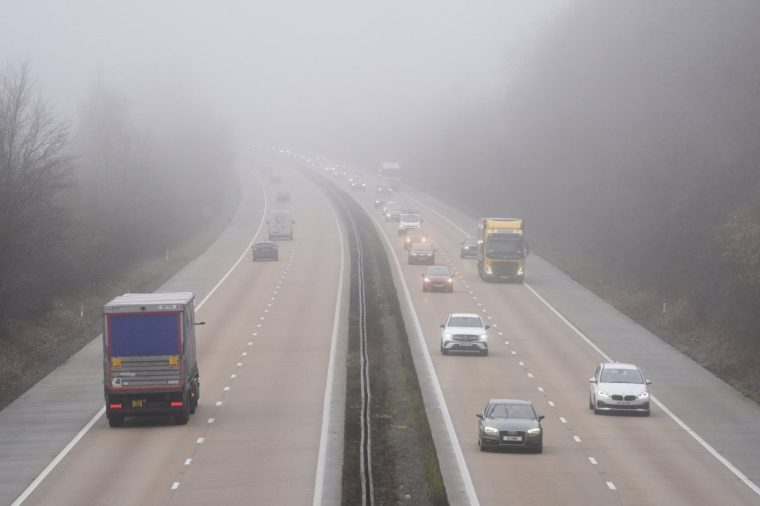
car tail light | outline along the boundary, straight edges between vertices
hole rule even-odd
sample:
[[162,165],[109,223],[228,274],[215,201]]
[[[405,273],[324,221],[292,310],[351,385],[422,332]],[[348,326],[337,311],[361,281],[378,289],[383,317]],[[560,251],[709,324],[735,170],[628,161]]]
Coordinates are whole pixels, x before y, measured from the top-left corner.
[[181,401],[171,401],[170,404],[171,407],[181,407],[183,406],[183,402]]
[[109,405],[110,409],[120,409],[122,408],[122,404],[120,403],[112,403]]

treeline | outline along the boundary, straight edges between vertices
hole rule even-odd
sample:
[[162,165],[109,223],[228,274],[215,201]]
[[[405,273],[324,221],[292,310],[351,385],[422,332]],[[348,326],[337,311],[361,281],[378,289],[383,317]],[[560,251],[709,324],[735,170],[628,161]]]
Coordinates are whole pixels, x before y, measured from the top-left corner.
[[140,104],[151,103],[150,111],[135,106],[134,98],[97,83],[82,106],[76,129],[56,118],[53,106],[45,101],[27,66],[8,66],[0,70],[0,319],[30,319],[48,310],[56,296],[90,290],[143,259],[159,255],[172,248],[215,215],[222,200],[235,193],[232,150],[227,133],[210,114],[198,107],[193,98],[176,94],[139,96]]
[[506,100],[463,113],[461,121],[440,132],[434,149],[409,154],[424,180],[483,213],[514,214],[527,217],[533,248],[596,290],[612,297],[622,309],[760,399],[760,143],[760,67],[756,65],[760,47],[755,24],[760,17],[760,3],[736,0],[718,5],[705,0],[622,5],[599,0],[569,5],[505,92]]

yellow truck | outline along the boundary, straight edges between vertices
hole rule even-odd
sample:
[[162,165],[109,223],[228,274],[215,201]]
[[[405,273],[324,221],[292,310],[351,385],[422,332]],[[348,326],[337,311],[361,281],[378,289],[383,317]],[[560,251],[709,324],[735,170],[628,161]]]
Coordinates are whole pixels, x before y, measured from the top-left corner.
[[478,223],[478,229],[476,237],[478,241],[478,271],[481,278],[486,281],[510,281],[522,283],[524,279],[525,267],[525,258],[529,252],[529,248],[525,238],[524,220],[517,218],[479,218]]

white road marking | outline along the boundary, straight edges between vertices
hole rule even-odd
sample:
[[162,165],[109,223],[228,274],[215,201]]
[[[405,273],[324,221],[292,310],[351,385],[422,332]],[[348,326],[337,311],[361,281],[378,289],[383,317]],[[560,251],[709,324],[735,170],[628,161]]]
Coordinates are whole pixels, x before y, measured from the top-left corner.
[[563,417],[559,417],[560,422],[564,424],[568,423],[567,422],[567,420]]
[[499,331],[498,334],[499,336],[503,336],[503,332],[501,331]]
[[229,391],[231,387],[227,386],[225,386],[224,389],[224,391]]
[[488,320],[492,320],[492,318],[489,314],[487,317]]
[[536,388],[539,390],[537,391],[544,392],[544,389],[540,386]]
[[196,441],[197,444],[203,444],[205,441],[205,437],[199,437]]
[[260,318],[261,321],[265,320],[265,317],[263,316],[261,317]]
[[[754,492],[760,496],[760,487],[753,482],[740,470],[702,438],[697,432],[692,429],[660,401],[655,396],[650,395],[651,400],[678,425],[730,471]],[[565,317],[529,285],[525,282],[524,286],[532,293],[564,323],[587,344],[606,360],[611,362],[613,360],[605,353],[579,329]]]
[[213,417],[208,419],[208,424],[213,424],[215,421],[215,417],[214,419]]
[[236,365],[238,366],[236,367],[242,367],[243,365],[243,363],[242,362],[238,362]]
[[573,438],[576,443],[581,443],[582,441],[580,437],[576,435],[574,435]]
[[528,371],[527,375],[529,378],[533,378],[533,374],[529,372]]
[[524,367],[524,365],[525,365],[523,361],[519,361],[519,365]]
[[248,353],[244,351],[244,352],[241,353],[242,356],[247,356]]
[[171,490],[177,490],[179,488],[180,484],[180,482],[173,482],[172,487],[171,485]]
[[617,490],[617,489],[614,483],[610,481],[607,481],[606,483],[609,489],[612,490]]
[[223,402],[224,401],[217,401],[216,404],[216,406],[222,406]]
[[553,407],[555,406],[555,403],[553,401],[549,400],[547,401],[550,406]]
[[253,344],[254,343],[249,341],[247,344],[247,346],[252,346]]
[[[105,413],[105,406],[103,406],[59,453],[55,457],[20,495],[15,499],[11,506],[19,506],[28,498],[52,471],[66,456],[73,448],[87,433]],[[242,253],[229,269],[203,299],[196,305],[196,314],[226,280],[243,260],[248,257],[251,248],[262,228],[265,222],[268,211],[268,200],[265,189],[259,185],[264,195],[264,211],[256,231],[246,247],[244,248]]]
[[189,466],[191,464],[192,460],[192,458],[189,458],[185,460],[184,464],[185,466]]
[[258,334],[258,332],[254,332],[253,331],[252,336],[257,336]]
[[511,350],[511,354],[513,355],[517,355],[517,352],[513,350],[512,352]]
[[262,324],[257,324],[256,326],[257,328],[261,328],[262,326]]
[[494,323],[492,326],[495,328],[498,328],[498,324]]
[[598,463],[594,457],[588,457],[588,461],[589,460],[591,464],[595,465],[599,464]]
[[230,377],[232,379],[234,379],[238,376],[235,374],[231,374]]

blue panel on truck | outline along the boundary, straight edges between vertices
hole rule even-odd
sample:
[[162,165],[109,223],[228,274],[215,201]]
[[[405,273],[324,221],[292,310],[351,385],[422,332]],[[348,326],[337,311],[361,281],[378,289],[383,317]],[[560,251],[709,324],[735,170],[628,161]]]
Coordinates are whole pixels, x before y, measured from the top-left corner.
[[150,314],[142,313],[131,315],[112,314],[108,315],[108,331],[110,347],[110,355],[114,357],[129,356],[173,355],[180,354],[179,313],[160,313]]

